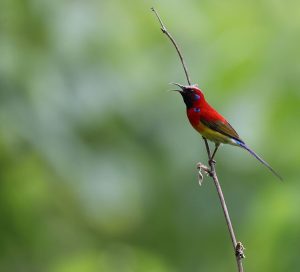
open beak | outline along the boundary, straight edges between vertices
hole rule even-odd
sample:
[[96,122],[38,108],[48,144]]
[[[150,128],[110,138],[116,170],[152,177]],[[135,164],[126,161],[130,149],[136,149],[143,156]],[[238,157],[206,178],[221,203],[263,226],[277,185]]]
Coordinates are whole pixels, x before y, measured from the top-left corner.
[[171,82],[170,84],[175,85],[181,88],[180,90],[173,90],[171,91],[176,91],[182,93],[186,88],[186,87],[180,84]]

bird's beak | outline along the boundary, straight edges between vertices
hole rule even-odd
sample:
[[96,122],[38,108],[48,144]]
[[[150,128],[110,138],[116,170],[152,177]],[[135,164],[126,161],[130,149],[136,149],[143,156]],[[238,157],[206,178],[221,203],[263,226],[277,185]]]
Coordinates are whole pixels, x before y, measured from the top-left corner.
[[170,84],[175,85],[181,88],[181,90],[173,90],[171,91],[176,91],[182,93],[186,88],[186,87],[180,84],[171,82]]
[[181,92],[182,92],[182,90],[174,89],[170,90],[167,91]]

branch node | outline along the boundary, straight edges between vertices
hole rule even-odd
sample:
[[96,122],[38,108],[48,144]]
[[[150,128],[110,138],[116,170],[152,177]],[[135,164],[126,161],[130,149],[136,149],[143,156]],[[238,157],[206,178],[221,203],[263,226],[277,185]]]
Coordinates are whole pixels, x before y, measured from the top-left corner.
[[161,30],[165,35],[167,32],[168,31],[164,28],[161,28]]
[[245,248],[241,242],[239,242],[241,241],[237,242],[235,250],[236,257],[239,257],[237,258],[242,259],[246,257],[244,253]]

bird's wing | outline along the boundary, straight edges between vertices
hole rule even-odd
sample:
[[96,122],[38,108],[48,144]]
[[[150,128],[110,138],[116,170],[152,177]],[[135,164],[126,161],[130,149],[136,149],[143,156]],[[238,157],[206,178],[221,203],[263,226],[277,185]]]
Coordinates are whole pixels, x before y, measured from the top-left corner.
[[239,136],[232,126],[227,122],[226,123],[220,120],[207,120],[206,118],[200,117],[200,121],[206,126],[213,130],[218,132],[229,137],[243,142],[240,138]]

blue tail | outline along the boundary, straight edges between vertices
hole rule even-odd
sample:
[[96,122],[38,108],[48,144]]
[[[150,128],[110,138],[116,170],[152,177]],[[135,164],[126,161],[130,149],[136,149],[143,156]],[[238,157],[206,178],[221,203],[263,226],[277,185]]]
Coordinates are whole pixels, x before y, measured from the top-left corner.
[[259,156],[244,143],[244,142],[236,140],[235,142],[241,147],[246,150],[253,156],[269,169],[270,171],[282,181],[283,181],[283,179],[270,165]]

